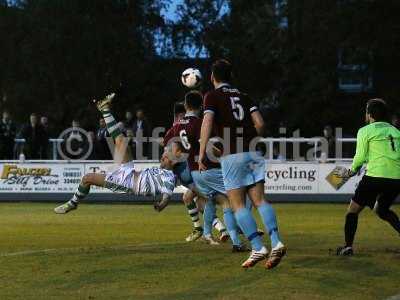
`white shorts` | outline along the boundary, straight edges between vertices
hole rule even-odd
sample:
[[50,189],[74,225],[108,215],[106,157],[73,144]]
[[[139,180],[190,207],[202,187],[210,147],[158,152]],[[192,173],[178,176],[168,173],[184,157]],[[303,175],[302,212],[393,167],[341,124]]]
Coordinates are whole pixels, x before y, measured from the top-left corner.
[[113,171],[106,174],[105,181],[105,188],[117,193],[135,193],[135,186],[134,177],[135,171],[133,162],[129,162],[121,165],[118,169]]

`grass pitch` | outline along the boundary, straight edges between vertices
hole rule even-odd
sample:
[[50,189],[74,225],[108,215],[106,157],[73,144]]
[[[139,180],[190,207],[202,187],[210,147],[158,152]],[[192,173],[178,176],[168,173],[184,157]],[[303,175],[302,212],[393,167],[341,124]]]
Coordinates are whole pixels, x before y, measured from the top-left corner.
[[387,224],[379,220],[370,211],[365,211],[360,218],[357,240],[357,255],[351,258],[337,258],[330,250],[341,244],[345,205],[287,204],[275,205],[279,219],[281,234],[288,247],[288,256],[277,269],[266,271],[261,264],[248,271],[241,270],[240,264],[248,255],[230,253],[230,244],[212,247],[200,242],[188,244],[183,241],[190,229],[190,222],[182,205],[172,205],[160,214],[153,211],[151,206],[127,205],[81,205],[78,210],[64,216],[52,214],[53,204],[14,204],[0,204],[0,299],[202,299],[384,299],[400,293],[399,279],[400,273],[400,239]]

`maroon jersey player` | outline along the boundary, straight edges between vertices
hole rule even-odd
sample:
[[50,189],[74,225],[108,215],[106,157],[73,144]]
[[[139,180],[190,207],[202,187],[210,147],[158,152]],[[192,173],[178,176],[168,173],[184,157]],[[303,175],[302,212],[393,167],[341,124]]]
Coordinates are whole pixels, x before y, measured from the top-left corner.
[[232,67],[227,60],[219,60],[213,64],[211,80],[215,89],[206,95],[204,101],[204,116],[201,131],[201,143],[199,157],[199,170],[206,170],[207,166],[203,162],[206,158],[206,147],[212,135],[213,126],[217,129],[218,135],[224,142],[223,154],[220,160],[221,164],[224,184],[230,201],[235,213],[236,220],[251,243],[252,247],[252,252],[249,258],[241,266],[248,269],[267,257],[268,252],[257,232],[256,223],[252,215],[245,207],[246,195],[250,198],[260,214],[267,231],[270,235],[272,250],[265,266],[269,269],[279,264],[287,249],[280,240],[275,212],[272,207],[264,198],[265,160],[256,150],[257,139],[264,134],[265,124],[257,106],[253,104],[249,97],[231,85]]

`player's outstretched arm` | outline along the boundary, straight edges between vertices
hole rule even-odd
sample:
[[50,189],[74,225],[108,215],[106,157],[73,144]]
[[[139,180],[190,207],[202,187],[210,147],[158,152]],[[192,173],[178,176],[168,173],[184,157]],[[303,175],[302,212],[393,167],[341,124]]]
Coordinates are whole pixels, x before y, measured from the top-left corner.
[[160,212],[165,209],[168,205],[171,198],[171,195],[165,194],[163,194],[161,200],[155,202],[154,205],[154,209],[158,212]]

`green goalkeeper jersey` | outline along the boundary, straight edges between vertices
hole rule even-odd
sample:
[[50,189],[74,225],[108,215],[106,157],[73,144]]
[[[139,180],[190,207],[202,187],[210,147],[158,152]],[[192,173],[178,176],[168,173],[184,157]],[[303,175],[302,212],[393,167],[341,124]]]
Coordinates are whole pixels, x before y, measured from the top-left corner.
[[366,176],[376,177],[396,179],[400,179],[400,131],[393,126],[386,122],[374,122],[360,129],[357,135],[357,143],[356,154],[353,160],[352,171],[357,172],[366,162],[367,171]]

